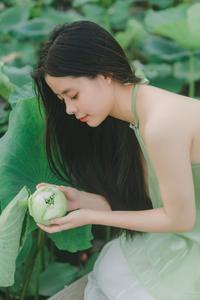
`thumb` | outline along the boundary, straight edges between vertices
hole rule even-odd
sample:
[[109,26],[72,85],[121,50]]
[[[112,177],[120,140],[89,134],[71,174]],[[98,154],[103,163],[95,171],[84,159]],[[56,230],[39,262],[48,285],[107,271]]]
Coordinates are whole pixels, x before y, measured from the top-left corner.
[[38,189],[42,187],[49,186],[55,186],[57,185],[46,183],[40,183],[36,185],[37,190]]
[[75,188],[68,186],[64,186],[60,185],[62,186],[57,186],[60,190],[61,191],[67,196],[65,197],[72,198],[73,198],[77,196],[78,194],[78,190]]

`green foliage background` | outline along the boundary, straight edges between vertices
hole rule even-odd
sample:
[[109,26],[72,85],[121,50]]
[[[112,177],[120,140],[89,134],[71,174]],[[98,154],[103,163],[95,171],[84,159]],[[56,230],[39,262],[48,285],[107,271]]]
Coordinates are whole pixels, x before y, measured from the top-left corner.
[[[0,145],[0,209],[1,213],[21,188],[27,184],[32,192],[38,182],[45,181],[63,184],[50,173],[45,155],[42,137],[44,122],[39,114],[32,86],[30,74],[37,60],[38,51],[52,29],[59,24],[81,20],[91,20],[106,28],[120,43],[133,66],[146,75],[152,85],[200,99],[200,32],[199,28],[200,12],[200,2],[193,0],[182,1],[174,0],[73,0],[6,0],[0,2]],[[11,288],[0,288],[7,299],[24,298],[37,299],[43,296],[51,296],[62,288],[91,269],[98,253],[91,257],[84,269],[78,268],[69,263],[63,263],[56,261],[52,257],[44,237],[41,232],[37,233],[35,223],[27,216],[22,237],[23,239],[16,264],[15,282]],[[60,249],[74,252],[80,249],[85,249],[91,246],[90,241],[92,237],[90,230],[81,228],[79,232],[75,230],[71,235],[52,236],[51,240]],[[72,241],[80,233],[82,237],[77,244]],[[60,276],[57,282],[50,280],[55,276]],[[38,143],[33,143],[37,138]]]

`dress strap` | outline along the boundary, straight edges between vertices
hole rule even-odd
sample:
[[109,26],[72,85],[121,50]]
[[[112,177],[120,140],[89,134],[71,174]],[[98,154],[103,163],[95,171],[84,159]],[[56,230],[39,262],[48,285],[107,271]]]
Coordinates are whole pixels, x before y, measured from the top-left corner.
[[134,128],[138,128],[139,126],[139,120],[137,115],[136,106],[137,91],[138,91],[139,84],[135,84],[132,89],[131,98],[131,109],[134,121],[134,123],[130,123],[130,127],[133,126]]
[[142,73],[138,70],[136,70],[136,74],[137,76],[140,80],[140,82],[136,84],[132,87],[131,100],[131,109],[133,117],[134,121],[135,120],[134,124],[132,123],[131,122],[129,126],[134,129],[139,128],[139,119],[137,113],[136,107],[137,93],[138,89],[141,84],[148,84],[149,82],[149,80],[145,77],[143,73]]

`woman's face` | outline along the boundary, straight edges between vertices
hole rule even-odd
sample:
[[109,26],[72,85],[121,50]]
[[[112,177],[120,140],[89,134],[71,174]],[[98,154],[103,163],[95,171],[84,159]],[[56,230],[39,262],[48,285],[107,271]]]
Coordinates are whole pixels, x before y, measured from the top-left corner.
[[[66,114],[73,114],[78,119],[83,122],[87,122],[88,125],[92,127],[96,127],[105,120],[105,119],[110,113],[112,109],[114,96],[112,82],[110,77],[105,77],[102,75],[98,75],[94,80],[84,76],[82,77],[74,77],[70,76],[62,77],[54,77],[47,74],[45,77],[45,81],[53,92],[58,97],[58,101],[64,101],[66,108]],[[80,119],[84,117],[84,119]]]

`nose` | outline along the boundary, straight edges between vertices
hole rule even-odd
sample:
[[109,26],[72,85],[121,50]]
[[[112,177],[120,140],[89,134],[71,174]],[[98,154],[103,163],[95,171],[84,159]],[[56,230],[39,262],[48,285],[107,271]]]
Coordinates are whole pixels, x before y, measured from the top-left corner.
[[74,104],[72,104],[69,100],[68,103],[65,103],[66,107],[66,113],[70,115],[77,113],[76,112],[76,106],[75,108]]

